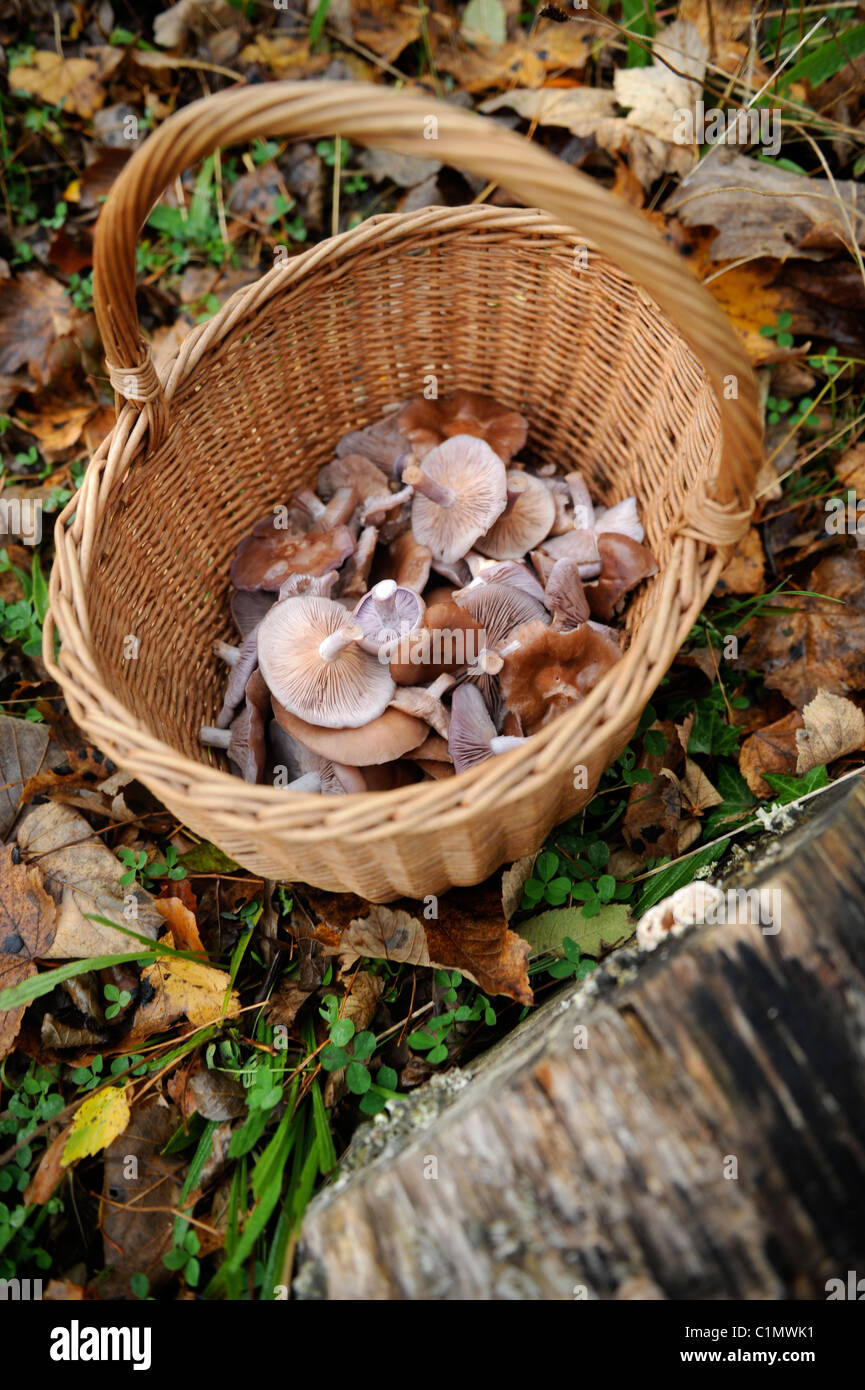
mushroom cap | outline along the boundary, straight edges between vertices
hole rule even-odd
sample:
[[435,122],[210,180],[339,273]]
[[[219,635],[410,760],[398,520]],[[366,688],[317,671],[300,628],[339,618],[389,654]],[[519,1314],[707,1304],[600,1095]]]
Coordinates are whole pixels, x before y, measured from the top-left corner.
[[596,535],[611,532],[628,536],[637,543],[644,542],[645,532],[638,515],[636,498],[631,495],[613,506],[596,513],[593,525]]
[[559,630],[571,630],[589,619],[590,608],[579,572],[580,568],[577,560],[563,558],[555,562],[546,584],[545,599],[546,605],[554,615],[554,626]]
[[600,572],[600,559],[597,538],[593,530],[586,528],[575,528],[559,535],[549,536],[543,541],[539,549],[555,560],[566,558],[574,559],[579,563],[581,576],[584,580],[596,577]]
[[382,577],[394,578],[399,586],[411,588],[420,593],[428,584],[432,558],[432,552],[428,547],[419,543],[410,529],[409,530],[402,534],[389,545],[385,562],[381,569]]
[[416,458],[425,458],[431,450],[447,438],[462,434],[483,438],[506,464],[524,447],[529,426],[523,416],[486,395],[468,390],[460,390],[436,400],[417,399],[411,402],[401,410],[397,418],[399,429],[410,441]]
[[454,602],[468,613],[484,630],[486,647],[496,647],[503,643],[515,628],[533,620],[548,622],[548,616],[541,602],[522,590],[499,582],[468,587],[454,598]]
[[379,536],[378,530],[372,526],[366,526],[360,533],[354,553],[348,558],[338,576],[337,590],[338,596],[350,599],[362,596],[366,589],[369,576],[374,560]]
[[426,683],[443,673],[454,674],[475,660],[483,644],[480,635],[483,629],[465,609],[452,602],[429,604],[420,627],[400,642],[390,664],[391,675],[399,686],[408,686]]
[[[321,644],[349,626],[349,616],[339,602],[313,595],[293,597],[279,601],[264,618],[258,629],[259,665],[266,684],[281,705],[300,718],[328,728],[359,727],[380,716],[395,690],[387,666],[361,648],[357,640],[350,640],[328,657],[321,654]],[[352,765],[352,758],[336,757],[337,761]]]
[[610,532],[598,535],[598,545],[602,564],[601,575],[596,583],[587,585],[586,593],[592,616],[604,622],[610,621],[623,597],[643,580],[657,573],[657,566],[650,550],[627,535]]
[[239,544],[230,568],[231,582],[239,589],[278,591],[292,574],[299,573],[321,576],[342,564],[355,551],[355,540],[346,526],[339,525],[330,530],[299,536],[275,525],[275,517],[271,516],[262,521]]
[[569,632],[558,632],[538,622],[531,622],[516,630],[513,637],[521,643],[519,649],[506,659],[500,678],[501,690],[508,709],[518,716],[526,733],[535,733],[568,708],[587,696],[601,678],[621,657],[619,648],[586,623]]
[[496,560],[518,560],[541,543],[550,532],[556,517],[556,507],[553,495],[541,480],[526,471],[512,470],[506,474],[509,488],[521,488],[512,505],[504,511],[487,533],[475,541],[475,549]]
[[411,455],[411,447],[407,438],[400,430],[398,418],[401,407],[397,408],[360,430],[348,432],[338,443],[335,450],[337,457],[344,457],[350,454],[360,454],[383,470],[391,477],[399,478],[402,466]]
[[283,729],[308,748],[326,758],[354,767],[363,767],[391,762],[422,743],[430,731],[426,722],[389,707],[379,717],[362,727],[325,728],[308,722],[290,712],[274,697],[272,703],[274,715]]
[[543,586],[523,561],[497,561],[478,556],[476,564],[471,565],[473,577],[472,586],[477,587],[479,583],[487,584],[498,583],[521,590],[537,601],[543,604],[545,595]]
[[450,720],[449,713],[442,701],[444,690],[454,684],[454,678],[444,672],[431,686],[414,685],[398,687],[391,702],[390,708],[396,708],[415,717],[422,719],[444,738],[448,735]]
[[216,728],[227,728],[231,725],[235,711],[244,698],[249,680],[258,663],[257,650],[257,629],[253,629],[240,646],[236,662],[230,667],[222,707],[217,717]]
[[347,453],[334,459],[319,470],[316,491],[325,501],[329,501],[341,488],[353,487],[360,500],[389,491],[389,475],[368,458],[358,453]]
[[434,556],[450,565],[461,558],[492,525],[504,510],[507,500],[506,471],[501,459],[484,440],[467,435],[455,435],[431,451],[424,459],[423,474],[442,488],[450,489],[455,496],[452,505],[443,506],[416,490],[412,505],[412,529],[417,540],[430,548]]
[[246,638],[256,627],[276,600],[275,596],[267,590],[251,590],[240,588],[233,593],[230,604],[233,619],[242,639]]
[[353,612],[353,617],[365,634],[364,646],[369,651],[377,653],[381,647],[390,644],[413,631],[422,621],[426,605],[420,595],[414,589],[399,586],[392,580],[381,580],[360,599]]
[[521,736],[500,738],[480,691],[473,684],[458,686],[453,695],[448,745],[456,772],[464,771],[498,753],[507,751],[525,741]]

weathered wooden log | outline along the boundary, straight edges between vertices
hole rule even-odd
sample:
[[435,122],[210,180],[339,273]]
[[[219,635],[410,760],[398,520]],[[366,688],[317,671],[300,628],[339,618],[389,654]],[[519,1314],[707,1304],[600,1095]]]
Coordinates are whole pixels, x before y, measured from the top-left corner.
[[804,821],[773,844],[774,860],[749,880],[776,893],[772,924],[738,921],[695,929],[647,956],[631,950],[616,953],[591,980],[548,1003],[466,1074],[438,1079],[415,1093],[397,1116],[362,1130],[342,1176],[312,1204],[303,1227],[295,1288],[300,1298],[415,1300],[480,1299],[826,1299],[826,1282],[865,1265],[865,786],[857,779],[813,801]]

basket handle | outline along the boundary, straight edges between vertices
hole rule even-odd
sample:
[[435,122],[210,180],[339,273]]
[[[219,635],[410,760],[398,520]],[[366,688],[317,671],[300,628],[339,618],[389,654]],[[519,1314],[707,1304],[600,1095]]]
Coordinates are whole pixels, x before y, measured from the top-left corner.
[[[589,239],[636,282],[647,290],[694,351],[705,370],[717,398],[722,430],[722,458],[712,493],[722,509],[691,514],[686,533],[715,545],[726,542],[718,531],[742,529],[730,512],[749,512],[763,443],[756,383],[734,331],[718,305],[645,218],[594,181],[520,135],[425,95],[347,82],[282,82],[231,89],[193,103],[168,118],[131,157],[113,186],[97,225],[94,255],[94,297],[97,319],[119,408],[125,399],[148,414],[150,428],[161,436],[167,418],[163,391],[140,332],[136,307],[136,242],[145,220],[167,186],[181,172],[220,147],[272,136],[315,138],[341,136],[355,143],[431,158],[496,182],[526,205],[541,208]],[[729,399],[724,380],[734,378],[737,399]]]

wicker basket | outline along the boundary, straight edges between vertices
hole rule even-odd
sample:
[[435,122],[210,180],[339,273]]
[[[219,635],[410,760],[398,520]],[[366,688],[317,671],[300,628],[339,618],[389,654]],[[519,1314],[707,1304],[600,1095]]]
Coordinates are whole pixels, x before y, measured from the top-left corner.
[[[82,729],[195,831],[257,873],[386,901],[480,881],[501,863],[535,850],[553,825],[578,809],[627,740],[748,522],[761,440],[754,381],[732,331],[714,302],[641,215],[519,135],[425,97],[347,83],[273,83],[224,93],[182,109],[145,142],[114,185],[97,229],[94,277],[96,309],[118,405],[117,423],[90,462],[82,487],[59,518],[44,655]],[[420,393],[431,371],[443,393],[461,386],[487,392],[529,417],[529,457],[584,470],[605,502],[635,493],[660,570],[629,607],[627,654],[586,700],[519,748],[456,777],[384,793],[322,798],[244,784],[196,739],[219,705],[223,677],[211,643],[230,636],[228,567],[236,542],[260,516],[315,474],[343,433],[376,419],[386,403]],[[160,381],[142,342],[136,313],[135,240],[153,204],[178,173],[217,148],[262,137],[328,137],[338,133],[354,142],[429,157],[494,180],[526,204],[528,210],[471,206],[373,218],[270,271],[189,335]],[[578,765],[587,768],[589,791],[573,786]],[[63,644],[54,662],[54,624]]]

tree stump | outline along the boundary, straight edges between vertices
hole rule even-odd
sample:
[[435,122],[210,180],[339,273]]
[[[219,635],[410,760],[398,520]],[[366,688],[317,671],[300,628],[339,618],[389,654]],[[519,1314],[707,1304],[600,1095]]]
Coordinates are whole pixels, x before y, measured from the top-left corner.
[[739,922],[694,929],[647,956],[635,950],[618,951],[585,984],[572,986],[526,1021],[468,1072],[436,1079],[413,1094],[396,1115],[360,1130],[341,1177],[312,1203],[303,1226],[295,1289],[300,1298],[364,1300],[533,1299],[826,1299],[826,1282],[865,1266],[865,787],[858,777],[812,801],[800,824],[770,845],[771,856],[743,880],[778,892],[776,930]]

